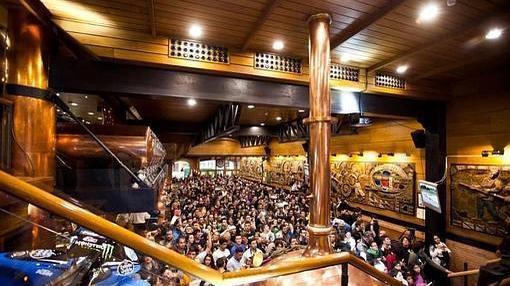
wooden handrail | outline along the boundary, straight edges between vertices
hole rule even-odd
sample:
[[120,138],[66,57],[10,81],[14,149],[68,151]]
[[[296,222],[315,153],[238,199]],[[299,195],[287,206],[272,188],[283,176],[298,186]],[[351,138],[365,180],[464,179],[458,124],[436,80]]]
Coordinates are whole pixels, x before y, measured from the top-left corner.
[[[479,269],[474,269],[470,270],[456,272],[453,272],[448,274],[448,278],[454,278],[468,276],[472,275],[476,275],[479,273]],[[500,261],[501,259],[502,258],[499,258],[495,259],[486,261],[486,264],[496,263]]]
[[89,211],[30,184],[0,170],[0,190],[4,191],[29,203],[67,219],[97,233],[105,236],[154,258],[162,262],[215,285],[235,285],[255,282],[279,276],[292,274],[347,263],[391,286],[401,286],[402,284],[395,279],[379,271],[354,255],[349,253],[339,253],[323,256],[289,261],[279,265],[272,265],[233,272],[221,273],[186,257],[174,251],[147,239],[114,223],[94,214]]

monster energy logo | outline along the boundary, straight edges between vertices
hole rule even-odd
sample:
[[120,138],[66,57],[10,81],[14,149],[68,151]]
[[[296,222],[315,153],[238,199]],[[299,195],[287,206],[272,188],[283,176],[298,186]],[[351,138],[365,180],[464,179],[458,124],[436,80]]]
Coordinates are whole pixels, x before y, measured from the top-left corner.
[[111,258],[113,254],[114,246],[110,244],[104,243],[102,245],[102,255],[101,255],[103,259],[107,259]]

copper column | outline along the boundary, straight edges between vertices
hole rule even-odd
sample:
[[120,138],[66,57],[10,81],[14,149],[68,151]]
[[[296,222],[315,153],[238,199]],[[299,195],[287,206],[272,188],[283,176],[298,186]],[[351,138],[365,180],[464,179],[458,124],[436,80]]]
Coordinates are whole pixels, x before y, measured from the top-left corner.
[[331,130],[330,126],[331,122],[329,76],[330,54],[329,28],[332,18],[326,13],[312,15],[308,21],[309,29],[309,46],[310,80],[309,90],[310,116],[304,121],[309,124],[310,146],[309,153],[311,172],[310,180],[311,196],[310,221],[308,232],[310,236],[309,243],[303,255],[308,256],[326,255],[332,252],[329,241],[330,225],[330,163],[329,158]]
[[[40,98],[35,98],[20,94],[9,94],[8,98],[14,103],[13,122],[14,136],[12,169],[14,175],[26,177],[37,177],[41,187],[52,190],[55,169],[56,119],[55,108],[53,104]],[[16,85],[44,90],[48,88],[48,43],[46,35],[40,23],[30,14],[19,7],[14,7],[8,10],[8,33],[11,44],[8,54],[9,69],[7,83]]]

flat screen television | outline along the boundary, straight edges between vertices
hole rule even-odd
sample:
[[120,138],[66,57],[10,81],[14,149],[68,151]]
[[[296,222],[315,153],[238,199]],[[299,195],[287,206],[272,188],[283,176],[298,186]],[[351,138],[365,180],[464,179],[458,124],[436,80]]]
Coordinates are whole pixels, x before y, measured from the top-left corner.
[[439,213],[441,213],[441,207],[439,199],[437,187],[438,185],[434,183],[426,181],[421,180],[418,182],[419,186],[420,194],[422,198],[423,203],[426,207],[435,211]]

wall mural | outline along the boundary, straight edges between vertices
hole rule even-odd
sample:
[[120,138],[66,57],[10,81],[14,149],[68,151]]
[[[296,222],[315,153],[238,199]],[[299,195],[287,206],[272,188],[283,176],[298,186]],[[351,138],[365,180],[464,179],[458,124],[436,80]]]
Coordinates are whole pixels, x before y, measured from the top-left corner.
[[238,175],[244,177],[255,180],[260,181],[262,181],[263,171],[262,165],[263,163],[263,158],[261,157],[242,157],[240,161],[239,166]]
[[266,183],[271,184],[276,184],[282,186],[290,186],[297,180],[304,180],[305,171],[306,157],[302,156],[296,157],[273,157],[269,163],[267,172],[266,177]]
[[502,166],[490,165],[458,164],[451,164],[450,169],[450,205],[451,209],[450,222],[452,226],[498,236],[505,236],[504,220],[508,212],[510,212],[510,206],[504,202],[504,197],[510,195],[510,165]]
[[410,215],[415,215],[416,196],[415,195],[415,163],[391,163],[342,161],[331,163],[332,188],[334,195],[340,196],[348,201],[363,204]]

